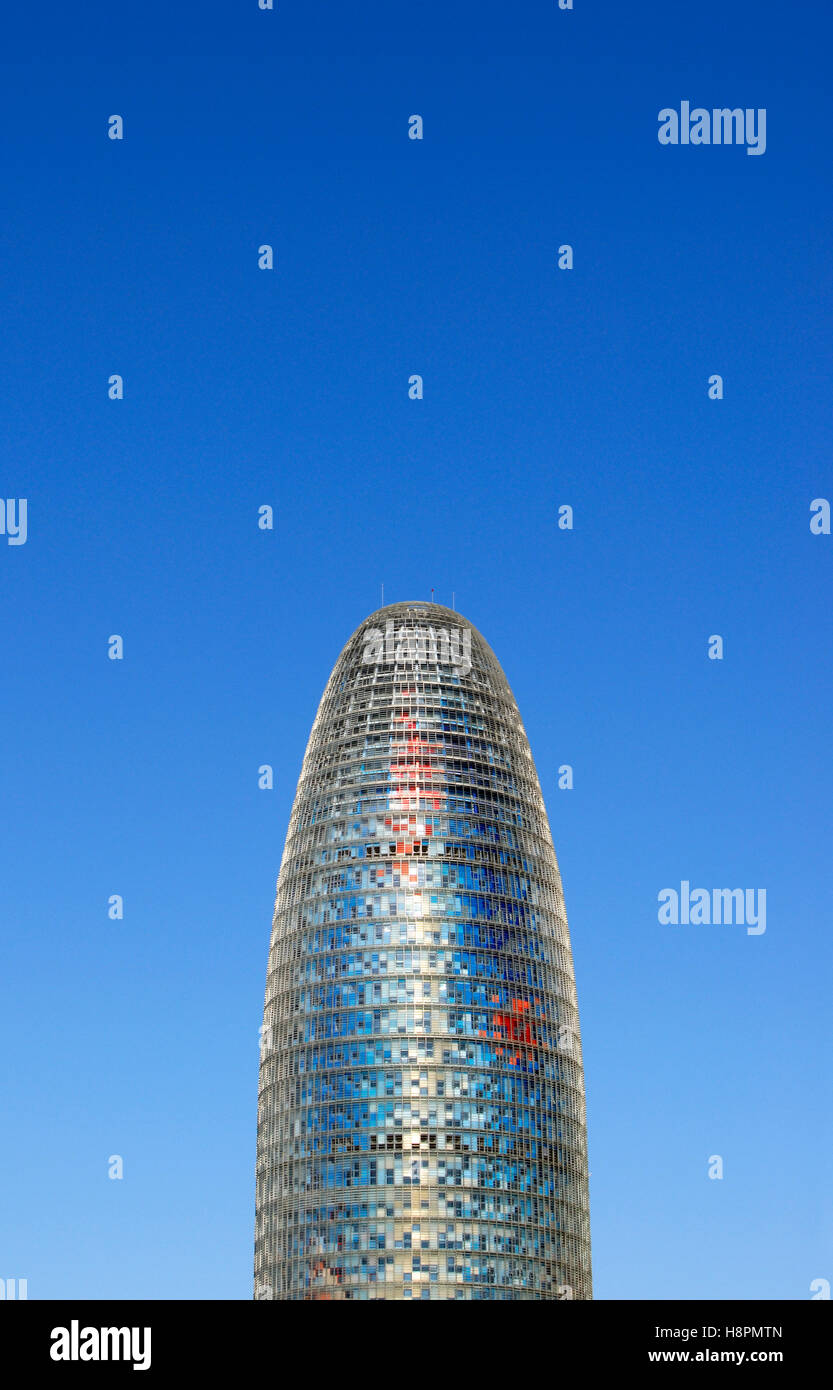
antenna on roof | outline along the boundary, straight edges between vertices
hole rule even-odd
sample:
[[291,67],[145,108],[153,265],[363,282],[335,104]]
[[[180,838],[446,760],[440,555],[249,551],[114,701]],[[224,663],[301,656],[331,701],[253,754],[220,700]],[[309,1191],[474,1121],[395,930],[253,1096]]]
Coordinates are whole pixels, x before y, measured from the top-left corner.
[[381,587],[381,606],[384,606],[384,582],[382,582]]
[[452,610],[456,612],[455,605],[455,594],[453,590],[452,595]]
[[434,589],[432,586],[431,591],[431,599],[432,605],[434,602]]

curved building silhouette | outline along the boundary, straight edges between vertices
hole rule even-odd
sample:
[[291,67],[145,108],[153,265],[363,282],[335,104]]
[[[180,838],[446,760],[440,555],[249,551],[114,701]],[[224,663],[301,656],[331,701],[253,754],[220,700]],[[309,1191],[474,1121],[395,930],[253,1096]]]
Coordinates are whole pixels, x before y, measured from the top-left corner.
[[256,1189],[255,1297],[285,1300],[552,1300],[592,1298],[583,1068],[572,957],[559,871],[535,766],[514,697],[492,649],[461,615],[437,604],[392,604],[373,613],[348,640],[327,683],[307,746],[280,867],[269,957],[261,1052]]

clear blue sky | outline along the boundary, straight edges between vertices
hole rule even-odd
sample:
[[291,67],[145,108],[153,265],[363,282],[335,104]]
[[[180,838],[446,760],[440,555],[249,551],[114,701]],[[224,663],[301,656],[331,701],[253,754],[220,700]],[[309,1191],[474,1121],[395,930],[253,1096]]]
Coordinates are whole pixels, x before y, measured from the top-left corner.
[[[828,7],[745,0],[682,6],[624,0],[422,5],[178,4],[40,5],[7,18],[0,72],[3,496],[29,499],[27,544],[0,547],[2,599],[2,919],[0,1278],[28,1277],[30,1297],[251,1297],[258,1036],[276,872],[305,743],[328,672],[348,635],[384,598],[451,598],[494,647],[516,694],[537,762],[563,875],[575,956],[587,1070],[595,1289],[598,1298],[808,1298],[811,1279],[832,1278],[830,1152],[832,538],[809,533],[810,500],[833,495],[831,404],[831,147]],[[767,151],[659,146],[657,113],[680,104],[767,108]],[[686,879],[694,886],[767,888],[767,929],[659,926],[656,894]],[[257,246],[274,244],[275,271],[257,270]],[[558,504],[575,507],[573,533],[556,528]],[[574,271],[555,268],[560,243],[575,247]],[[275,506],[274,532],[256,529],[261,503]],[[110,114],[124,115],[125,141],[107,140]],[[125,638],[124,662],[106,659],[111,633]],[[725,637],[723,663],[706,658],[711,633]],[[275,766],[275,790],[257,790],[261,763]],[[424,116],[425,140],[407,140],[410,114]],[[110,374],[124,375],[125,400],[107,399]],[[575,790],[557,790],[560,764],[574,766]],[[410,374],[424,375],[424,401],[407,399]],[[707,399],[710,374],[724,375],[725,399]],[[107,899],[124,895],[124,921],[108,920]],[[124,1156],[124,1180],[107,1179],[109,1155]],[[724,1180],[706,1178],[711,1154],[724,1157]]]

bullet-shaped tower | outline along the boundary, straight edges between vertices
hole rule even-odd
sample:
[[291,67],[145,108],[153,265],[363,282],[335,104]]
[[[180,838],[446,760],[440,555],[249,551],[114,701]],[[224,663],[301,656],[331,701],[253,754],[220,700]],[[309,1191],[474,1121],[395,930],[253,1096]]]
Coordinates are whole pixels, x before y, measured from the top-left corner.
[[280,868],[268,963],[259,1086],[254,1296],[284,1300],[556,1300],[592,1298],[584,1080],[573,963],[559,870],[535,766],[514,697],[492,649],[460,614],[435,604],[412,602],[385,606],[365,620],[345,645],[324,691],[303,761]]

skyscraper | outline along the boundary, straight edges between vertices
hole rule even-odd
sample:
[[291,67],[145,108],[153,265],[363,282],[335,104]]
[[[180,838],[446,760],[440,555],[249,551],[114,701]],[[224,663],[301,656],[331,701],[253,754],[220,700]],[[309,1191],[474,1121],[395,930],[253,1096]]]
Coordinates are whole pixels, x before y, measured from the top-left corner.
[[268,967],[260,1068],[255,1249],[255,1298],[290,1299],[552,1300],[592,1298],[583,1068],[572,957],[559,872],[535,766],[514,697],[491,647],[459,614],[437,604],[395,603],[372,614],[347,642],[325,688],[304,757],[279,874]]

